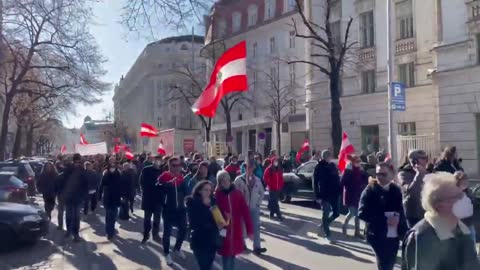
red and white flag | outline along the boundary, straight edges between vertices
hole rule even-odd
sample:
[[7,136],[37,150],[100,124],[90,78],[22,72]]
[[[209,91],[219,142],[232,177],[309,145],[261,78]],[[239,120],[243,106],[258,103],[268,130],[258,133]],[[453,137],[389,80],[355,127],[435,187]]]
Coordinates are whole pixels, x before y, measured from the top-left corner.
[[80,144],[83,145],[87,145],[89,144],[87,140],[85,138],[84,134],[80,134]]
[[345,170],[348,158],[348,156],[354,153],[355,152],[355,148],[354,147],[350,142],[348,138],[347,132],[343,132],[342,141],[342,142],[338,159],[338,167],[341,172]]
[[299,163],[301,162],[301,159],[303,155],[306,151],[309,151],[310,147],[309,141],[307,140],[305,140],[301,148],[297,153],[296,158],[296,162]]
[[192,107],[193,112],[198,115],[202,115],[206,117],[212,118],[215,116],[218,105],[223,97],[232,92],[239,92],[248,90],[246,59],[247,54],[246,49],[246,42],[242,41],[225,52],[218,60],[212,72],[209,83],[203,91],[201,95]]
[[128,160],[132,160],[134,157],[133,153],[129,152],[131,151],[127,151],[125,152],[125,156]]
[[63,154],[67,152],[67,149],[65,145],[62,145],[60,149],[60,153]]
[[157,151],[159,155],[166,155],[166,151],[163,144],[163,141],[159,141],[161,142],[159,143]]
[[157,137],[158,133],[157,129],[151,125],[145,123],[141,123],[141,127],[140,134],[141,137]]

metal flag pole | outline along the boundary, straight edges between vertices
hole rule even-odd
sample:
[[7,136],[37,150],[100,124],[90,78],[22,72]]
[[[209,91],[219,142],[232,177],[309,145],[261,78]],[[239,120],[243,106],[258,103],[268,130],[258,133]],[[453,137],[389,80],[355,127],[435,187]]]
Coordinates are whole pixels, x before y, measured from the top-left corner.
[[387,67],[388,95],[387,93],[388,103],[388,151],[390,155],[393,164],[396,164],[396,159],[393,134],[393,122],[392,99],[392,93],[393,71],[393,65],[394,57],[392,49],[392,41],[391,37],[392,29],[392,0],[387,0],[387,61]]

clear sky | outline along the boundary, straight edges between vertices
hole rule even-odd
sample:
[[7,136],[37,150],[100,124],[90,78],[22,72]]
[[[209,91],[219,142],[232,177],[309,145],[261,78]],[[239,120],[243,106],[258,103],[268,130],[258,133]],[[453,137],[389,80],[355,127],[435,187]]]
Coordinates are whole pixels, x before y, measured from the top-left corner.
[[98,43],[104,56],[108,61],[104,66],[107,73],[103,80],[112,84],[112,88],[103,98],[103,103],[90,106],[79,106],[77,109],[77,115],[69,116],[64,121],[64,125],[70,128],[75,127],[79,128],[83,123],[83,119],[88,115],[94,119],[103,119],[109,111],[113,113],[113,104],[112,100],[113,94],[113,86],[119,81],[121,76],[127,73],[129,69],[143,49],[152,40],[147,40],[139,37],[135,34],[129,33],[119,22],[121,17],[122,5],[123,1],[115,0],[100,1],[94,5],[94,13],[95,15],[94,22],[91,26],[91,31]]

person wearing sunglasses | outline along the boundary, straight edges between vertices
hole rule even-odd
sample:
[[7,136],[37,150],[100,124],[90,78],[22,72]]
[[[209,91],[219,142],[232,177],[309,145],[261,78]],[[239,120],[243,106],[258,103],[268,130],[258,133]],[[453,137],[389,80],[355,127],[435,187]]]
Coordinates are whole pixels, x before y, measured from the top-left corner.
[[162,216],[164,221],[164,228],[162,242],[167,264],[172,266],[173,260],[170,254],[170,239],[172,227],[176,226],[178,230],[177,232],[176,243],[174,247],[174,254],[183,259],[187,258],[181,249],[187,231],[186,210],[184,201],[187,194],[187,185],[184,180],[182,172],[182,165],[178,157],[171,157],[168,161],[168,171],[162,173],[158,179],[158,183],[162,190],[164,191],[165,197]]
[[444,172],[428,175],[425,179],[425,184],[422,191],[421,201],[423,206],[426,211],[425,216],[408,234],[404,241],[402,269],[437,270],[449,269],[462,270],[467,270],[480,269],[480,263],[475,252],[472,242],[469,228],[462,222],[456,214],[455,206],[464,196],[462,189],[457,186],[457,181],[454,175]]
[[369,184],[361,194],[358,213],[359,218],[365,222],[367,227],[366,234],[367,241],[372,248],[375,254],[377,262],[377,266],[379,270],[393,270],[395,263],[400,241],[407,230],[407,226],[402,203],[402,193],[400,188],[393,182],[395,173],[392,165],[388,163],[379,163],[376,167],[376,178],[370,178]]

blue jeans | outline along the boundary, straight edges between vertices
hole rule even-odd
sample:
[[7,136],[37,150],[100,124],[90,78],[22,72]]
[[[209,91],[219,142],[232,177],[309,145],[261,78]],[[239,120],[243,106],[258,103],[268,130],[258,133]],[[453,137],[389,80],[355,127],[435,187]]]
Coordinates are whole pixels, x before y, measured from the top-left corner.
[[360,221],[358,217],[358,209],[355,207],[348,207],[349,212],[348,213],[345,219],[343,228],[346,230],[348,224],[352,217],[353,219],[354,217],[355,229],[355,234],[359,234],[360,232]]
[[250,213],[252,221],[254,237],[253,242],[253,248],[254,250],[262,248],[261,247],[260,228],[260,209],[254,208],[252,209],[250,209]]
[[81,205],[80,203],[78,204],[65,204],[65,212],[66,219],[67,231],[75,236],[79,236],[80,222],[80,215]]
[[[331,236],[330,227],[331,223],[337,218],[339,217],[339,202],[331,203],[326,201],[322,201],[322,211],[323,209],[322,223],[323,229],[326,237],[330,237]],[[331,215],[329,214],[332,213]]]
[[235,266],[235,257],[233,256],[223,256],[222,259],[223,266],[223,270],[234,270]]
[[475,227],[476,226],[472,225],[468,228],[470,229],[472,239],[474,244],[474,248],[475,252],[477,252],[476,241],[476,232]]
[[270,211],[270,216],[273,216],[275,213],[279,219],[282,217],[282,214],[280,210],[279,201],[280,191],[269,191],[269,195],[268,208]]
[[106,212],[105,217],[105,229],[107,236],[112,237],[115,235],[115,225],[118,215],[118,207],[110,207],[105,209]]

